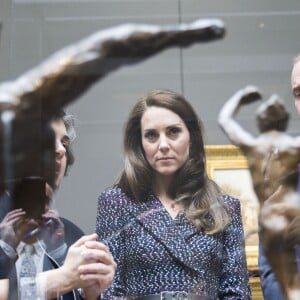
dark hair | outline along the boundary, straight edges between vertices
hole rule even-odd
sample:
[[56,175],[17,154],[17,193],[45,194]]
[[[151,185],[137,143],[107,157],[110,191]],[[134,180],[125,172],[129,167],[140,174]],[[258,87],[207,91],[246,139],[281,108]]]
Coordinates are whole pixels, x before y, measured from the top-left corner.
[[72,144],[76,137],[75,124],[75,119],[73,115],[69,114],[68,114],[63,110],[59,110],[54,116],[52,119],[53,121],[58,120],[62,120],[66,128],[67,134],[70,140],[70,143],[66,146],[67,164],[65,174],[66,176],[68,173],[69,167],[74,164],[75,160]]
[[262,104],[258,109],[256,115],[257,124],[261,133],[266,132],[272,130],[282,131],[280,132],[286,131],[288,124],[289,118],[289,114],[285,107],[283,103],[278,97],[277,95],[273,95],[267,102]]
[[177,114],[184,122],[188,129],[190,136],[190,145],[189,158],[178,172],[169,189],[169,196],[182,204],[189,220],[200,230],[204,230],[209,233],[217,232],[223,229],[228,224],[229,218],[227,211],[220,196],[220,191],[216,184],[208,178],[206,171],[206,159],[202,134],[202,125],[193,108],[182,95],[169,90],[154,90],[139,100],[130,112],[128,119],[125,125],[124,140],[124,168],[119,179],[114,186],[120,187],[125,193],[136,201],[143,202],[152,187],[153,172],[145,157],[142,144],[141,129],[141,119],[147,108],[153,106],[166,108]]

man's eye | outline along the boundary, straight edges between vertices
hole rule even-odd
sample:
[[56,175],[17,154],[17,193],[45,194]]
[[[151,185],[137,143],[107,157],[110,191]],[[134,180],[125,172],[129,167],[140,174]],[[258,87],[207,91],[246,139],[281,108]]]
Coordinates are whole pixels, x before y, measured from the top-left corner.
[[294,91],[294,97],[297,98],[300,96],[300,90],[298,91]]
[[70,144],[70,141],[68,140],[62,140],[61,143],[66,150],[69,146]]

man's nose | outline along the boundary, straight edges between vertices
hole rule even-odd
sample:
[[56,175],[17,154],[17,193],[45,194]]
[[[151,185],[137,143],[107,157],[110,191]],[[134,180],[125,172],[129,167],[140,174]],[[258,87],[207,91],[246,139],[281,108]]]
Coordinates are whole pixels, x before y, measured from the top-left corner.
[[66,150],[64,146],[61,141],[57,140],[56,141],[56,154],[58,157],[62,157],[66,154]]

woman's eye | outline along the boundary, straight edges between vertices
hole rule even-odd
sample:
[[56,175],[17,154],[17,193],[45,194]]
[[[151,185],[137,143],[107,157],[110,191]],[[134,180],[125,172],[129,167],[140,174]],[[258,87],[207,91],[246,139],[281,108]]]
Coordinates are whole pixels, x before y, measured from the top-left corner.
[[157,134],[153,131],[149,131],[145,133],[145,138],[151,141],[153,141],[157,138]]
[[169,129],[169,134],[170,136],[174,136],[179,135],[177,134],[181,132],[181,129],[177,127],[174,127]]

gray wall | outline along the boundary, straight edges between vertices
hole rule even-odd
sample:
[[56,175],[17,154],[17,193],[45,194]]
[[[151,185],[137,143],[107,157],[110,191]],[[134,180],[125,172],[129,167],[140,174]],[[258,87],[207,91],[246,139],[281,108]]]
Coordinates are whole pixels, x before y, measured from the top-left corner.
[[[0,18],[2,22],[2,28],[0,44],[0,81],[12,79],[39,63],[53,52],[94,32],[120,23],[131,22],[155,24],[167,24],[192,21],[199,18],[212,17],[220,18],[226,23],[227,35],[223,40],[207,44],[198,44],[186,49],[169,49],[137,65],[124,68],[110,75],[96,85],[78,101],[68,107],[68,111],[78,117],[77,130],[78,136],[75,146],[76,162],[56,197],[56,205],[62,215],[71,218],[87,232],[94,230],[98,194],[113,182],[122,165],[122,127],[129,110],[138,97],[153,88],[168,88],[184,93],[193,105],[203,121],[206,131],[206,144],[228,144],[229,142],[219,128],[216,121],[218,113],[223,103],[238,89],[248,84],[257,85],[263,92],[265,100],[273,93],[278,93],[285,101],[292,114],[289,130],[291,134],[298,133],[298,121],[290,91],[290,72],[293,56],[300,51],[300,15],[300,0],[254,0],[250,1],[240,0],[99,0],[0,0]],[[240,112],[240,121],[255,134],[254,105]]]

